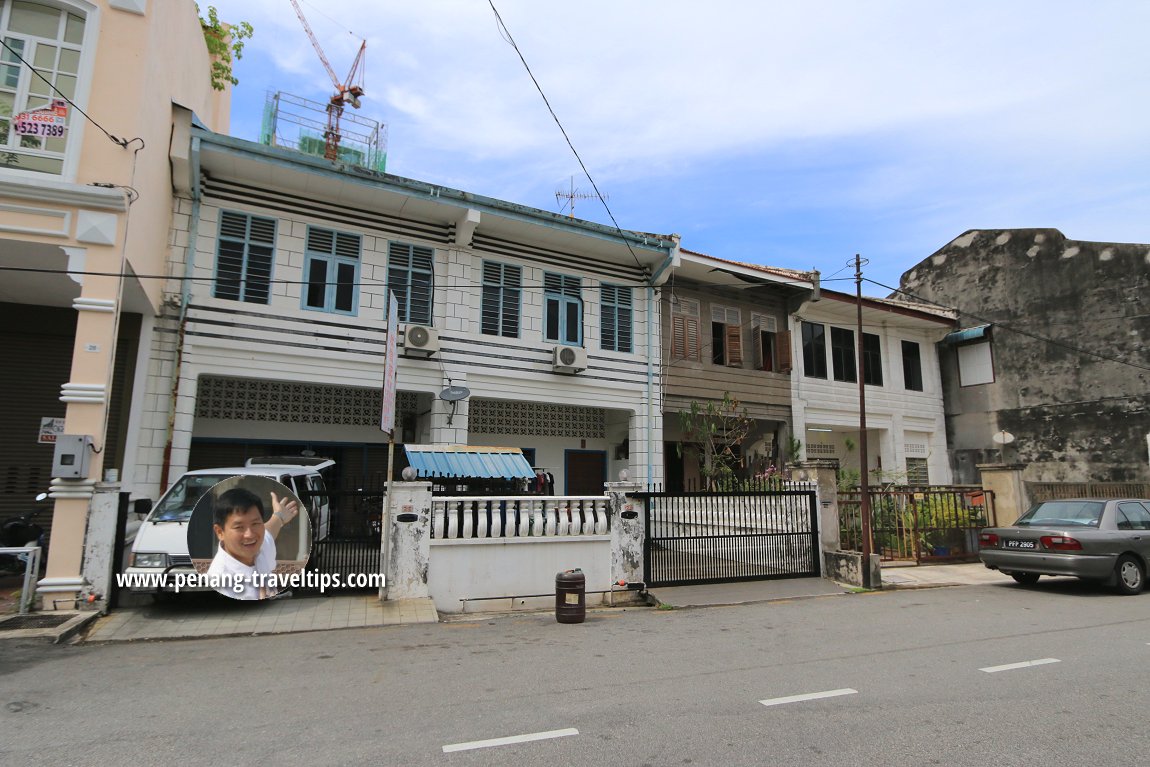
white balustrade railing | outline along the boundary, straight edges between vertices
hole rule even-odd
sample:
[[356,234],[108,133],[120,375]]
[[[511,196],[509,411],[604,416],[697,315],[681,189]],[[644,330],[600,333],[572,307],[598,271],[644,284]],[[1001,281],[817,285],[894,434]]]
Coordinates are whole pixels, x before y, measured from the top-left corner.
[[587,536],[608,534],[610,528],[606,496],[449,496],[432,498],[432,539],[474,539]]

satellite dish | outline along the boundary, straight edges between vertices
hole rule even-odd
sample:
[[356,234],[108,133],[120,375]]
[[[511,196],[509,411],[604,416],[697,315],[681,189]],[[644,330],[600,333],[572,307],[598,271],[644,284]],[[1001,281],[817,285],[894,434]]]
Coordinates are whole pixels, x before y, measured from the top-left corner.
[[994,434],[992,438],[996,444],[1005,445],[1012,443],[1015,439],[1014,435],[1006,431],[1001,431]]
[[439,394],[439,398],[445,401],[454,402],[467,398],[470,394],[470,390],[462,386],[450,386],[443,389]]

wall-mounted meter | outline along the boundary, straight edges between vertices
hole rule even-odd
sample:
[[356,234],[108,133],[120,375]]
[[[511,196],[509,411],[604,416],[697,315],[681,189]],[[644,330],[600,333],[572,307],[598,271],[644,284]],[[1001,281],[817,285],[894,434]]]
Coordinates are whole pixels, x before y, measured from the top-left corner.
[[66,479],[82,479],[88,476],[90,454],[92,450],[92,437],[88,435],[58,435],[56,440],[52,471],[52,477]]

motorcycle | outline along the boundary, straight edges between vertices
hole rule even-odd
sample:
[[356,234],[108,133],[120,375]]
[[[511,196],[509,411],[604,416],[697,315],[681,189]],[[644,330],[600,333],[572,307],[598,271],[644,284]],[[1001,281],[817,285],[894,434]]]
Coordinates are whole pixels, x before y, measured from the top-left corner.
[[[44,542],[44,529],[33,520],[44,508],[40,507],[21,515],[11,518],[0,525],[0,548],[9,547],[41,547],[40,567],[43,568],[46,562],[47,552]],[[9,574],[24,573],[30,553],[10,554],[0,554],[0,573]],[[39,503],[49,498],[48,493],[40,493],[35,500]]]

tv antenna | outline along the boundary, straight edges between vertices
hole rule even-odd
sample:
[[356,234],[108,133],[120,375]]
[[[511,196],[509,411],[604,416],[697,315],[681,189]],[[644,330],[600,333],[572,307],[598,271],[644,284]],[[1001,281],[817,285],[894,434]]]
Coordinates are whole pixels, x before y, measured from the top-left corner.
[[335,88],[335,93],[329,100],[327,107],[327,123],[324,135],[325,143],[325,158],[329,160],[337,160],[340,139],[340,119],[347,104],[357,109],[361,106],[360,97],[364,95],[363,80],[364,72],[363,63],[366,45],[366,40],[361,41],[361,46],[346,78],[340,80],[328,60],[317,38],[311,28],[297,0],[290,0],[292,5]]
[[570,218],[574,219],[575,200],[580,199],[597,199],[605,201],[609,199],[609,195],[605,194],[601,195],[593,193],[585,193],[574,187],[572,176],[570,182],[568,191],[558,190],[554,193],[558,204],[561,199],[566,199],[568,202],[560,206],[560,214],[565,208],[569,208],[569,212]]

